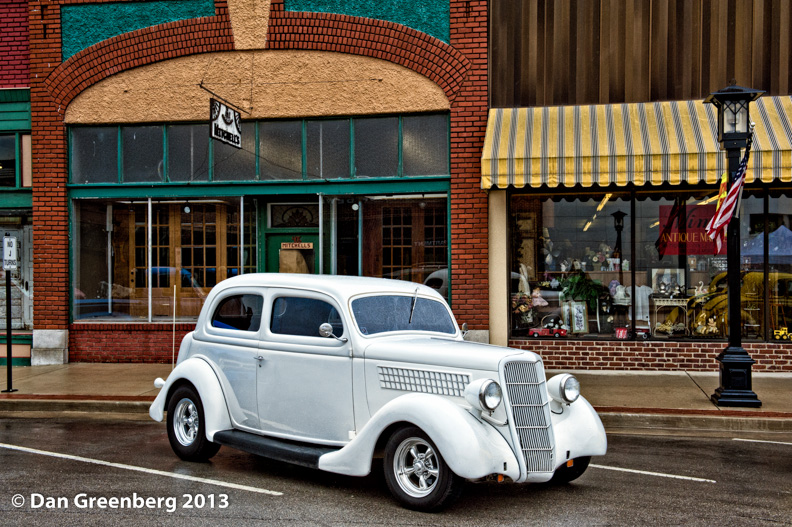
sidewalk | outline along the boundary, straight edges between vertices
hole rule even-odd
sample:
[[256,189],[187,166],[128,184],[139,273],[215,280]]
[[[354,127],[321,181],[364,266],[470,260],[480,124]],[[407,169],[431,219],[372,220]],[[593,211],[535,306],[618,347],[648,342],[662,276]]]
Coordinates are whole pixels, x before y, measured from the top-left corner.
[[[582,393],[599,413],[609,433],[647,433],[711,435],[716,434],[757,434],[770,437],[782,434],[792,438],[792,374],[752,373],[753,390],[762,402],[762,408],[718,408],[708,399],[720,383],[718,373],[677,372],[573,371],[581,383]],[[66,412],[115,413],[134,418],[148,419],[148,407],[158,392],[152,383],[156,377],[166,378],[172,368],[167,364],[70,363],[65,365],[12,367],[12,386],[19,391],[0,394],[0,412],[6,415],[25,415],[29,412]],[[7,368],[0,365],[0,387],[6,388]],[[547,371],[547,377],[559,372]]]

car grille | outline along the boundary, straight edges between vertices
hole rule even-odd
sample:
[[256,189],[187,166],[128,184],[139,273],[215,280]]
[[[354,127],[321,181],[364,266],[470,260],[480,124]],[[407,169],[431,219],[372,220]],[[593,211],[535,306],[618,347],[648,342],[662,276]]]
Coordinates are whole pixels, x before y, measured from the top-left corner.
[[541,361],[530,362],[526,361],[512,361],[505,364],[503,372],[509,409],[512,417],[512,432],[522,451],[527,470],[531,472],[552,472],[554,467],[553,456],[554,439],[552,433],[549,405],[543,367]]

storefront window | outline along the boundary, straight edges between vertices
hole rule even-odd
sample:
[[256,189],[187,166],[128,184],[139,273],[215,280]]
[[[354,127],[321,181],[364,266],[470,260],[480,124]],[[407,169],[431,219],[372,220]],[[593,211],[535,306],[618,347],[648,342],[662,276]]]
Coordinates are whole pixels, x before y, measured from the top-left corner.
[[417,116],[404,116],[402,125],[403,143],[403,171],[405,176],[415,176],[440,175],[449,173],[448,134],[448,119],[446,115],[417,115]]
[[769,270],[768,278],[769,292],[769,339],[776,341],[782,341],[792,339],[792,197],[787,193],[777,193],[773,192],[769,201],[769,213],[767,219],[768,242],[766,252]]
[[[591,197],[539,196],[513,196],[511,203],[512,231],[511,336],[559,336],[558,332],[542,330],[564,329],[570,337],[671,340],[728,338],[727,248],[725,242],[720,249],[706,233],[706,226],[716,211],[716,190],[711,188],[672,193],[603,194]],[[760,189],[745,189],[736,221],[740,231],[741,338],[749,340],[782,339],[792,327],[788,285],[792,280],[792,233],[790,229],[792,200],[784,194],[773,196]],[[766,197],[770,214],[765,213]]]
[[213,181],[248,181],[256,179],[256,138],[255,123],[245,121],[242,125],[242,148],[237,148],[218,141],[213,141],[214,164]]
[[380,118],[358,119],[354,121],[355,128],[354,151],[356,177],[395,177],[398,173],[399,118],[394,117],[390,118]]
[[[192,320],[196,318],[210,289],[223,279],[255,268],[254,255],[251,245],[255,214],[253,207],[245,211],[245,226],[240,225],[240,198],[221,199],[152,201],[75,201],[75,244],[72,252],[74,265],[73,312],[74,319],[152,320],[169,319],[175,315],[179,320]],[[239,248],[240,232],[244,228],[245,247]]]
[[613,336],[629,325],[631,280],[630,266],[632,261],[630,250],[631,229],[629,200],[617,194],[603,194],[581,198],[533,197],[516,196],[512,201],[511,329],[514,336]]
[[261,180],[302,180],[302,121],[266,121],[259,124],[259,159]]
[[130,126],[122,128],[123,167],[122,171],[124,182],[164,182],[163,131],[162,126]]
[[167,127],[168,147],[168,180],[175,182],[209,181],[209,125],[172,125]]
[[307,122],[306,153],[306,175],[308,179],[329,179],[348,178],[350,174],[350,132],[348,119],[330,120],[311,121]]
[[16,171],[17,167],[17,156],[16,135],[11,134],[9,135],[0,135],[0,187],[15,187],[17,183]]
[[71,129],[71,183],[115,183],[119,181],[118,175],[118,127],[81,127]]

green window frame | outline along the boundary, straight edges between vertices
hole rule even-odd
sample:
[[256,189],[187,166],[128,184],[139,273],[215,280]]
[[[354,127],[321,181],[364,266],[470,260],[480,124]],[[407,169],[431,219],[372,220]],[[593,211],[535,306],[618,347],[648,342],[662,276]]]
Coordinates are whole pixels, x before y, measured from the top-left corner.
[[[69,181],[71,186],[132,185],[170,185],[204,183],[247,183],[251,182],[290,183],[324,181],[388,181],[421,178],[450,177],[450,115],[445,113],[390,115],[359,117],[335,116],[321,119],[309,118],[285,120],[248,121],[244,123],[249,129],[252,124],[253,140],[242,141],[253,145],[251,149],[243,150],[249,158],[252,153],[254,167],[252,177],[231,180],[227,177],[219,178],[216,174],[218,148],[228,149],[210,138],[206,153],[198,152],[199,162],[207,166],[200,175],[205,177],[185,181],[183,177],[171,180],[169,158],[174,153],[169,150],[169,139],[174,127],[202,125],[206,123],[165,123],[154,125],[162,128],[162,161],[157,163],[159,174],[154,174],[150,181],[126,181],[124,175],[124,131],[142,125],[135,124],[106,127],[116,129],[115,152],[110,148],[107,153],[116,157],[117,174],[106,174],[93,180],[90,174],[76,174],[79,151],[75,152],[75,134],[84,129],[87,134],[100,127],[74,126],[69,128]],[[356,169],[355,146],[356,126],[365,119],[369,124],[378,118],[383,122],[397,119],[398,129],[393,131],[397,137],[393,175],[372,177],[358,174]],[[260,138],[262,125],[268,123],[293,123],[300,128],[300,177],[275,177],[263,171],[263,156]],[[344,139],[348,152],[348,169],[334,175],[318,177],[308,169],[309,157],[316,158],[316,145],[310,143],[309,128],[332,121],[336,123],[346,121],[349,127],[348,140]],[[404,121],[414,117],[424,120],[434,118],[436,130],[426,132],[429,139],[438,135],[443,137],[434,140],[423,155],[429,156],[426,166],[431,168],[427,171],[440,173],[406,174],[415,163],[409,163],[405,172],[405,148],[418,148],[424,143],[411,137],[407,141]],[[372,143],[367,136],[368,146],[376,151],[376,141]],[[331,151],[330,154],[339,159],[337,151]],[[322,143],[317,147],[322,153]],[[78,176],[82,181],[75,181]]]

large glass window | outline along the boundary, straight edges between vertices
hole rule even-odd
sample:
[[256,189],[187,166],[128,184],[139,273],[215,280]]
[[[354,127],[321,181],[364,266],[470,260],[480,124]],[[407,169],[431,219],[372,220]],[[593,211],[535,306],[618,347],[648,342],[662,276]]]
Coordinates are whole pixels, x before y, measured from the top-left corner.
[[631,303],[631,245],[630,201],[621,195],[610,193],[580,197],[516,197],[512,200],[511,297],[511,327],[513,336],[540,336],[539,329],[564,327],[570,336],[590,336],[613,335],[615,328],[627,326]]
[[260,123],[259,128],[259,159],[261,180],[302,180],[302,121],[270,121]]
[[115,183],[119,181],[118,164],[119,147],[118,142],[118,127],[81,127],[71,129],[71,183]]
[[[513,336],[553,336],[541,329],[565,329],[571,337],[672,340],[728,338],[727,245],[718,246],[706,235],[706,225],[716,212],[716,188],[672,192],[603,193],[589,196],[553,195],[512,196],[511,205],[511,332]],[[788,238],[790,199],[785,193],[775,197],[759,189],[746,189],[742,198],[739,218],[734,220],[739,227],[741,244],[740,267],[741,338],[746,339],[772,339],[788,331],[789,312],[785,307],[787,292],[785,277],[792,269],[784,251],[792,253],[792,231]],[[764,213],[767,201],[770,213]]]
[[[208,124],[78,127],[70,128],[71,151],[70,158],[71,184],[121,183],[146,183],[252,181],[334,180],[356,178],[392,178],[449,175],[448,118],[446,114],[334,119],[318,119],[251,121],[242,123],[242,149],[209,139]],[[6,151],[15,153],[11,140],[0,137],[0,156],[7,157]],[[0,186],[12,178],[0,169]]]
[[393,177],[398,175],[399,118],[385,118],[355,119],[354,155],[355,159],[355,176],[360,177]]
[[350,138],[349,119],[342,120],[331,120],[309,121],[307,125],[306,153],[307,159],[306,171],[308,179],[334,179],[350,177],[350,154],[349,150]]
[[[769,212],[766,223],[767,241],[765,253],[768,259],[769,327],[769,339],[781,341],[792,339],[792,196],[788,193],[773,192],[769,201]],[[743,249],[743,255],[747,250]],[[753,252],[755,248],[749,250]]]
[[0,187],[15,187],[17,184],[17,148],[16,135],[12,134],[0,134]]
[[168,179],[174,182],[209,181],[209,125],[173,125],[167,127],[168,145]]
[[[212,287],[225,278],[256,269],[252,244],[255,221],[255,208],[249,203],[244,214],[244,225],[240,224],[240,198],[154,201],[112,200],[78,200],[74,202],[73,291],[73,318],[148,320],[169,319],[175,315],[181,320],[194,320],[199,313],[207,293]],[[245,244],[240,248],[240,233],[243,229]]]
[[122,174],[125,182],[164,182],[163,131],[162,126],[130,126],[122,128],[123,168]]

